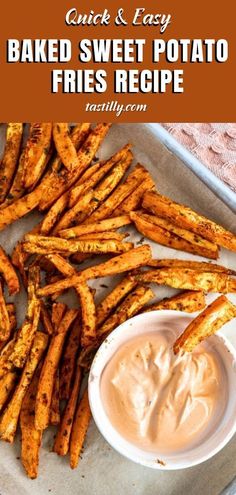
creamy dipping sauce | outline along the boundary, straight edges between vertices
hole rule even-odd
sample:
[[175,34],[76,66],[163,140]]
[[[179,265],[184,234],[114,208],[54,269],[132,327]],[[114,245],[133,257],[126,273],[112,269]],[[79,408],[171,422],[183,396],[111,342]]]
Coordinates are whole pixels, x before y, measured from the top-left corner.
[[156,332],[148,333],[130,340],[119,348],[108,363],[102,373],[100,385],[102,398],[105,410],[113,426],[126,440],[147,451],[158,451],[164,453],[173,453],[195,446],[212,433],[219,423],[226,406],[228,390],[226,374],[224,366],[218,353],[207,343],[202,343],[191,353],[187,353],[181,356],[174,356],[172,348],[176,336],[173,331],[165,330]]

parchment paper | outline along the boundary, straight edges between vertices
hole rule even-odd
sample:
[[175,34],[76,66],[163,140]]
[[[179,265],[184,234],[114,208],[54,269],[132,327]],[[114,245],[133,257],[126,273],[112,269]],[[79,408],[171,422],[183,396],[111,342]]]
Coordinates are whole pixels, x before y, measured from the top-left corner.
[[[138,465],[124,458],[113,450],[100,435],[92,420],[82,457],[77,470],[73,471],[69,468],[68,458],[61,458],[51,452],[53,434],[56,432],[52,429],[45,433],[41,451],[39,476],[38,480],[28,480],[21,465],[19,439],[13,446],[0,442],[0,495],[44,495],[48,493],[59,495],[71,494],[88,495],[166,495],[218,495],[236,474],[236,437],[215,457],[199,466],[185,470],[168,472],[155,471]],[[107,157],[128,141],[134,145],[135,160],[146,165],[156,181],[157,187],[161,193],[169,195],[174,199],[187,204],[203,214],[236,232],[236,223],[234,214],[208,190],[184,165],[163,147],[142,124],[114,125],[98,155],[100,157]],[[27,217],[12,225],[0,234],[0,242],[10,254],[18,238],[40,220],[40,214],[32,213]],[[156,245],[150,242],[155,257],[174,257],[185,259],[203,259]],[[236,254],[223,250],[218,262],[236,268]],[[222,330],[236,347],[236,328],[230,324]],[[17,309],[19,321],[23,319],[25,300],[24,295],[17,296]],[[100,287],[101,284],[110,284],[110,280],[101,279],[91,285],[96,286],[98,300],[106,289]],[[158,299],[176,292],[173,290],[159,287],[156,291]],[[140,242],[141,235],[130,229],[132,240]],[[68,297],[70,303],[74,305],[74,299]],[[230,296],[231,300],[236,301],[236,297]],[[209,296],[209,301],[217,296]]]

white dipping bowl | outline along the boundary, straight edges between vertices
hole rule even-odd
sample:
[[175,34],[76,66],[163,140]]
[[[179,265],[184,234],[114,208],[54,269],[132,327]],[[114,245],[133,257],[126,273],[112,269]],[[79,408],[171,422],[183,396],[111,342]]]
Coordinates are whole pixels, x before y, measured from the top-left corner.
[[[103,370],[117,350],[131,338],[145,334],[171,328],[175,330],[178,336],[192,320],[195,315],[168,310],[150,312],[133,317],[122,324],[113,331],[100,347],[93,361],[90,372],[88,385],[90,406],[95,423],[103,436],[114,449],[124,456],[135,462],[151,468],[163,470],[176,470],[191,467],[209,459],[217,453],[229,442],[236,430],[236,351],[229,341],[220,333],[209,337],[208,341],[221,358],[228,382],[228,398],[224,412],[220,421],[213,433],[196,446],[173,454],[164,455],[159,452],[148,452],[139,448],[122,437],[111,423],[105,411],[102,400],[100,388],[100,382]],[[230,321],[227,326],[236,324]]]

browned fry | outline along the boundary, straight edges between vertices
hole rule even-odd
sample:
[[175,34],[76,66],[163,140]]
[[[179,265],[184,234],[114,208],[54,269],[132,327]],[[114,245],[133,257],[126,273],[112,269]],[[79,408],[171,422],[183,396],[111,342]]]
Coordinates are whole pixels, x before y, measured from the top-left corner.
[[148,262],[148,264],[146,265],[158,268],[185,268],[194,269],[198,271],[210,271],[214,272],[225,273],[229,275],[236,275],[236,271],[230,268],[227,268],[221,265],[216,264],[209,262],[202,262],[189,260],[169,259],[153,259]]
[[66,400],[70,398],[70,396],[72,385],[72,381],[75,369],[76,363],[76,359],[80,345],[82,325],[81,324],[81,318],[79,314],[74,322],[69,335],[65,348],[63,355],[60,373],[60,399],[64,399]]
[[98,338],[106,336],[115,328],[125,321],[133,316],[139,312],[142,307],[154,297],[154,293],[150,288],[143,286],[139,285],[130,293],[120,305],[114,313],[108,318],[98,330]]
[[68,203],[69,191],[67,191],[59,197],[51,207],[45,216],[42,222],[41,227],[40,233],[43,235],[47,235],[51,231],[65,209]]
[[48,335],[52,335],[54,331],[54,330],[49,312],[44,302],[41,299],[40,304],[40,318],[42,322],[44,330],[45,330]]
[[23,250],[23,246],[22,242],[18,242],[15,246],[13,251],[12,254],[12,263],[18,270],[21,276],[22,281],[25,288],[26,290],[28,283],[27,276],[25,268],[25,263],[29,255]]
[[0,247],[0,273],[3,277],[8,287],[9,294],[11,295],[15,294],[19,292],[20,288],[19,280],[14,268],[9,258],[1,246]]
[[75,221],[77,216],[81,213],[84,212],[90,203],[93,197],[94,192],[91,188],[90,190],[87,190],[85,194],[81,197],[75,205],[65,213],[55,226],[53,230],[53,234],[55,235],[62,228],[69,226]]
[[30,129],[30,134],[26,145],[24,157],[24,161],[23,182],[24,186],[28,189],[35,186],[42,174],[46,166],[49,152],[50,150],[52,127],[52,123],[32,123]]
[[39,453],[42,440],[42,430],[37,430],[34,425],[35,411],[35,403],[41,366],[41,361],[28,389],[23,400],[20,415],[21,441],[21,462],[29,478],[34,479],[38,477]]
[[[79,123],[74,126],[71,130],[70,136],[73,143],[77,151],[80,147],[81,147],[85,140],[88,136],[90,129],[90,124],[88,123]],[[63,164],[60,157],[57,153],[52,162],[52,169],[55,173],[62,169],[61,168]]]
[[107,337],[109,333],[122,323],[133,316],[139,312],[146,303],[150,301],[150,299],[154,297],[154,293],[149,288],[141,286],[137,286],[133,291],[129,293],[127,297],[121,303],[116,309],[114,313],[106,319],[104,323],[98,328],[97,335],[97,339],[92,343],[81,351],[79,358],[79,364],[87,370],[90,366],[96,351],[105,338]]
[[29,386],[33,376],[36,368],[39,363],[42,356],[47,346],[48,340],[48,336],[41,332],[36,332],[31,349],[19,382],[12,397],[1,418],[0,423],[0,438],[11,443],[14,441],[17,425],[22,403],[27,390]]
[[83,253],[120,253],[128,251],[133,248],[133,244],[129,242],[124,242],[109,240],[69,240],[56,237],[49,237],[39,236],[31,234],[27,234],[23,242],[24,250],[32,254],[41,254],[46,255],[49,253],[63,253],[66,255],[69,253],[73,254],[78,252]]
[[144,168],[141,164],[137,164],[127,178],[124,183],[118,186],[115,190],[97,210],[89,216],[85,223],[87,224],[94,223],[100,220],[113,216],[114,212],[119,205],[133,192],[142,181],[143,174]]
[[24,164],[24,160],[25,150],[24,148],[21,152],[17,168],[16,173],[9,191],[4,201],[0,206],[0,209],[6,208],[7,206],[11,204],[19,198],[24,195],[25,190],[23,184],[22,177],[23,179]]
[[52,323],[54,328],[54,332],[57,332],[58,328],[59,325],[66,311],[67,306],[63,303],[54,303],[52,307]]
[[0,231],[8,225],[27,214],[39,205],[40,210],[44,210],[50,207],[52,203],[58,199],[64,192],[70,188],[88,166],[95,154],[102,140],[108,131],[110,126],[109,124],[98,124],[95,129],[91,132],[78,153],[80,158],[80,167],[74,171],[70,172],[65,169],[63,172],[51,170],[42,180],[38,186],[29,194],[19,199],[2,210],[0,212]]
[[90,235],[96,233],[101,233],[115,230],[131,223],[130,215],[124,215],[100,221],[97,222],[97,223],[85,225],[80,225],[63,230],[59,231],[59,236],[67,239],[80,237],[86,235]]
[[6,304],[3,293],[1,282],[0,284],[0,340],[2,341],[6,341],[9,339],[10,335],[10,322],[9,315],[7,309]]
[[12,179],[16,168],[19,155],[23,131],[23,123],[8,123],[7,127],[6,136],[6,142],[3,157],[0,163],[0,203],[3,202],[11,186]]
[[[119,162],[115,164],[113,168],[94,190],[89,202],[85,207],[83,211],[79,214],[77,204],[81,202],[83,197],[79,198],[78,202],[69,210],[65,214],[58,223],[54,229],[54,233],[67,228],[71,226],[75,222],[80,223],[88,217],[93,211],[97,209],[102,202],[107,198],[116,187],[119,183],[132,162],[133,157],[132,152],[128,150],[126,154]],[[110,169],[110,163],[108,160],[108,165],[105,164],[104,167],[109,165]],[[86,184],[82,184],[83,190]]]
[[132,270],[140,267],[146,265],[151,258],[151,251],[150,246],[144,245],[137,248],[135,248],[126,253],[124,253],[98,265],[86,269],[65,279],[41,288],[37,292],[39,296],[47,296],[52,294],[59,290],[64,290],[77,285],[82,280],[87,280],[102,277],[110,276]]
[[45,257],[48,259],[52,262],[59,272],[60,272],[65,276],[70,276],[77,273],[77,270],[64,258],[61,255],[57,254],[49,254]]
[[140,218],[160,227],[184,239],[192,244],[194,244],[200,248],[205,248],[211,251],[215,251],[217,257],[218,251],[218,246],[208,240],[197,234],[185,229],[179,227],[175,225],[166,219],[144,213],[143,211],[139,212],[136,212]]
[[212,303],[199,315],[192,321],[178,338],[175,343],[173,348],[176,355],[179,351],[192,352],[195,347],[203,340],[207,338],[221,328],[226,323],[236,316],[236,306],[231,303],[225,296],[220,296]]
[[56,149],[59,156],[64,166],[70,171],[79,166],[80,164],[77,156],[77,152],[70,135],[68,123],[53,123],[53,137]]
[[93,294],[90,288],[85,281],[81,281],[76,287],[77,293],[79,294],[82,313],[82,328],[81,343],[83,347],[88,346],[96,337],[96,312]]
[[38,189],[37,193],[40,192],[39,205],[39,210],[44,210],[48,208],[67,190],[75,183],[88,167],[95,155],[102,141],[105,137],[110,127],[110,124],[104,124],[99,124],[89,133],[87,138],[79,149],[78,154],[79,166],[71,171],[66,170],[49,173],[42,182]]
[[142,312],[148,312],[158,310],[173,310],[182,311],[190,313],[204,309],[206,303],[205,296],[203,291],[186,291],[176,295],[168,298],[164,298],[164,299],[147,307],[143,308]]
[[7,303],[6,306],[9,317],[10,323],[10,330],[11,332],[16,328],[17,324],[16,316],[15,307],[14,303]]
[[134,223],[137,229],[141,234],[158,243],[169,247],[175,249],[191,253],[212,259],[217,259],[218,255],[218,250],[217,245],[211,250],[200,245],[192,244],[192,243],[165,229],[148,221],[141,215],[135,212],[130,212],[130,216]]
[[28,305],[26,318],[22,326],[16,334],[14,348],[8,360],[15,366],[21,368],[24,366],[26,359],[32,343],[34,337],[37,330],[40,316],[40,302],[37,297],[36,294],[39,284],[39,280],[40,276],[39,267],[35,266],[29,268],[28,289]]
[[10,361],[9,362],[9,358],[14,349],[15,341],[15,340],[14,336],[11,340],[6,343],[5,344],[1,349],[0,354],[0,379],[2,379],[8,371],[14,371],[14,367]]
[[50,408],[56,373],[67,333],[71,325],[78,314],[78,310],[68,309],[58,328],[57,333],[53,334],[49,346],[47,354],[45,358],[42,370],[40,376],[38,389],[37,393],[35,415],[35,425],[37,429],[44,430],[49,425],[50,417]]
[[236,236],[219,225],[195,212],[189,207],[174,202],[168,198],[160,195],[158,193],[151,191],[145,192],[142,204],[144,208],[161,217],[167,218],[175,224],[182,228],[192,231],[221,246],[233,251],[236,251]]
[[163,268],[156,270],[151,270],[138,275],[137,276],[138,280],[142,282],[153,283],[168,285],[177,289],[196,290],[202,290],[205,292],[216,292],[225,293],[236,292],[236,279],[231,278],[230,276],[224,273],[212,272],[207,271],[205,272],[199,272],[196,270],[181,268]]
[[0,413],[6,404],[9,399],[16,384],[18,376],[16,372],[14,371],[8,371],[0,380]]
[[64,410],[62,419],[54,442],[53,451],[57,453],[58,455],[63,456],[67,454],[69,450],[69,445],[72,427],[77,402],[80,389],[81,382],[82,376],[82,372],[81,367],[77,364],[75,376],[74,378],[72,390],[67,404],[65,410]]
[[100,232],[92,234],[85,234],[81,236],[79,236],[78,240],[111,240],[123,242],[122,241],[130,234],[126,233],[119,233],[112,231],[108,232]]
[[76,468],[78,464],[81,451],[85,438],[89,424],[91,416],[91,414],[88,397],[88,392],[86,388],[77,408],[72,428],[70,446],[70,466],[72,469]]
[[137,280],[131,275],[123,278],[120,283],[118,283],[115,287],[101,302],[96,309],[96,319],[97,327],[101,326],[108,317],[112,312],[131,290],[134,289],[137,284]]
[[[131,145],[127,144],[116,153],[110,158],[108,160],[99,162],[88,169],[72,188],[70,192],[69,207],[73,207],[81,195],[85,193],[88,189],[93,188],[98,184],[113,167],[117,163],[123,160],[126,156],[129,151],[130,151]],[[91,168],[94,168],[94,173],[92,175],[88,174],[88,173]],[[86,177],[86,180],[82,180],[82,179]]]
[[155,188],[155,184],[152,178],[147,170],[145,170],[143,178],[143,180],[138,186],[120,205],[113,213],[114,216],[123,214],[136,210],[140,205],[144,192],[148,190],[153,189]]
[[57,369],[53,387],[50,409],[50,424],[53,425],[58,425],[60,422],[60,411],[59,396],[60,380],[59,369]]

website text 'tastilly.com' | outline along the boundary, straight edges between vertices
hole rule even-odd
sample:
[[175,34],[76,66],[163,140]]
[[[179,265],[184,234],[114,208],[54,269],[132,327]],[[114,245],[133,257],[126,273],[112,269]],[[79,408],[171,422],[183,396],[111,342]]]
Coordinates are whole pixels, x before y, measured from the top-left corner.
[[147,110],[147,104],[124,104],[120,103],[117,101],[110,101],[106,102],[97,104],[93,103],[86,103],[85,108],[86,112],[111,112],[115,113],[118,118],[123,112],[146,112]]

